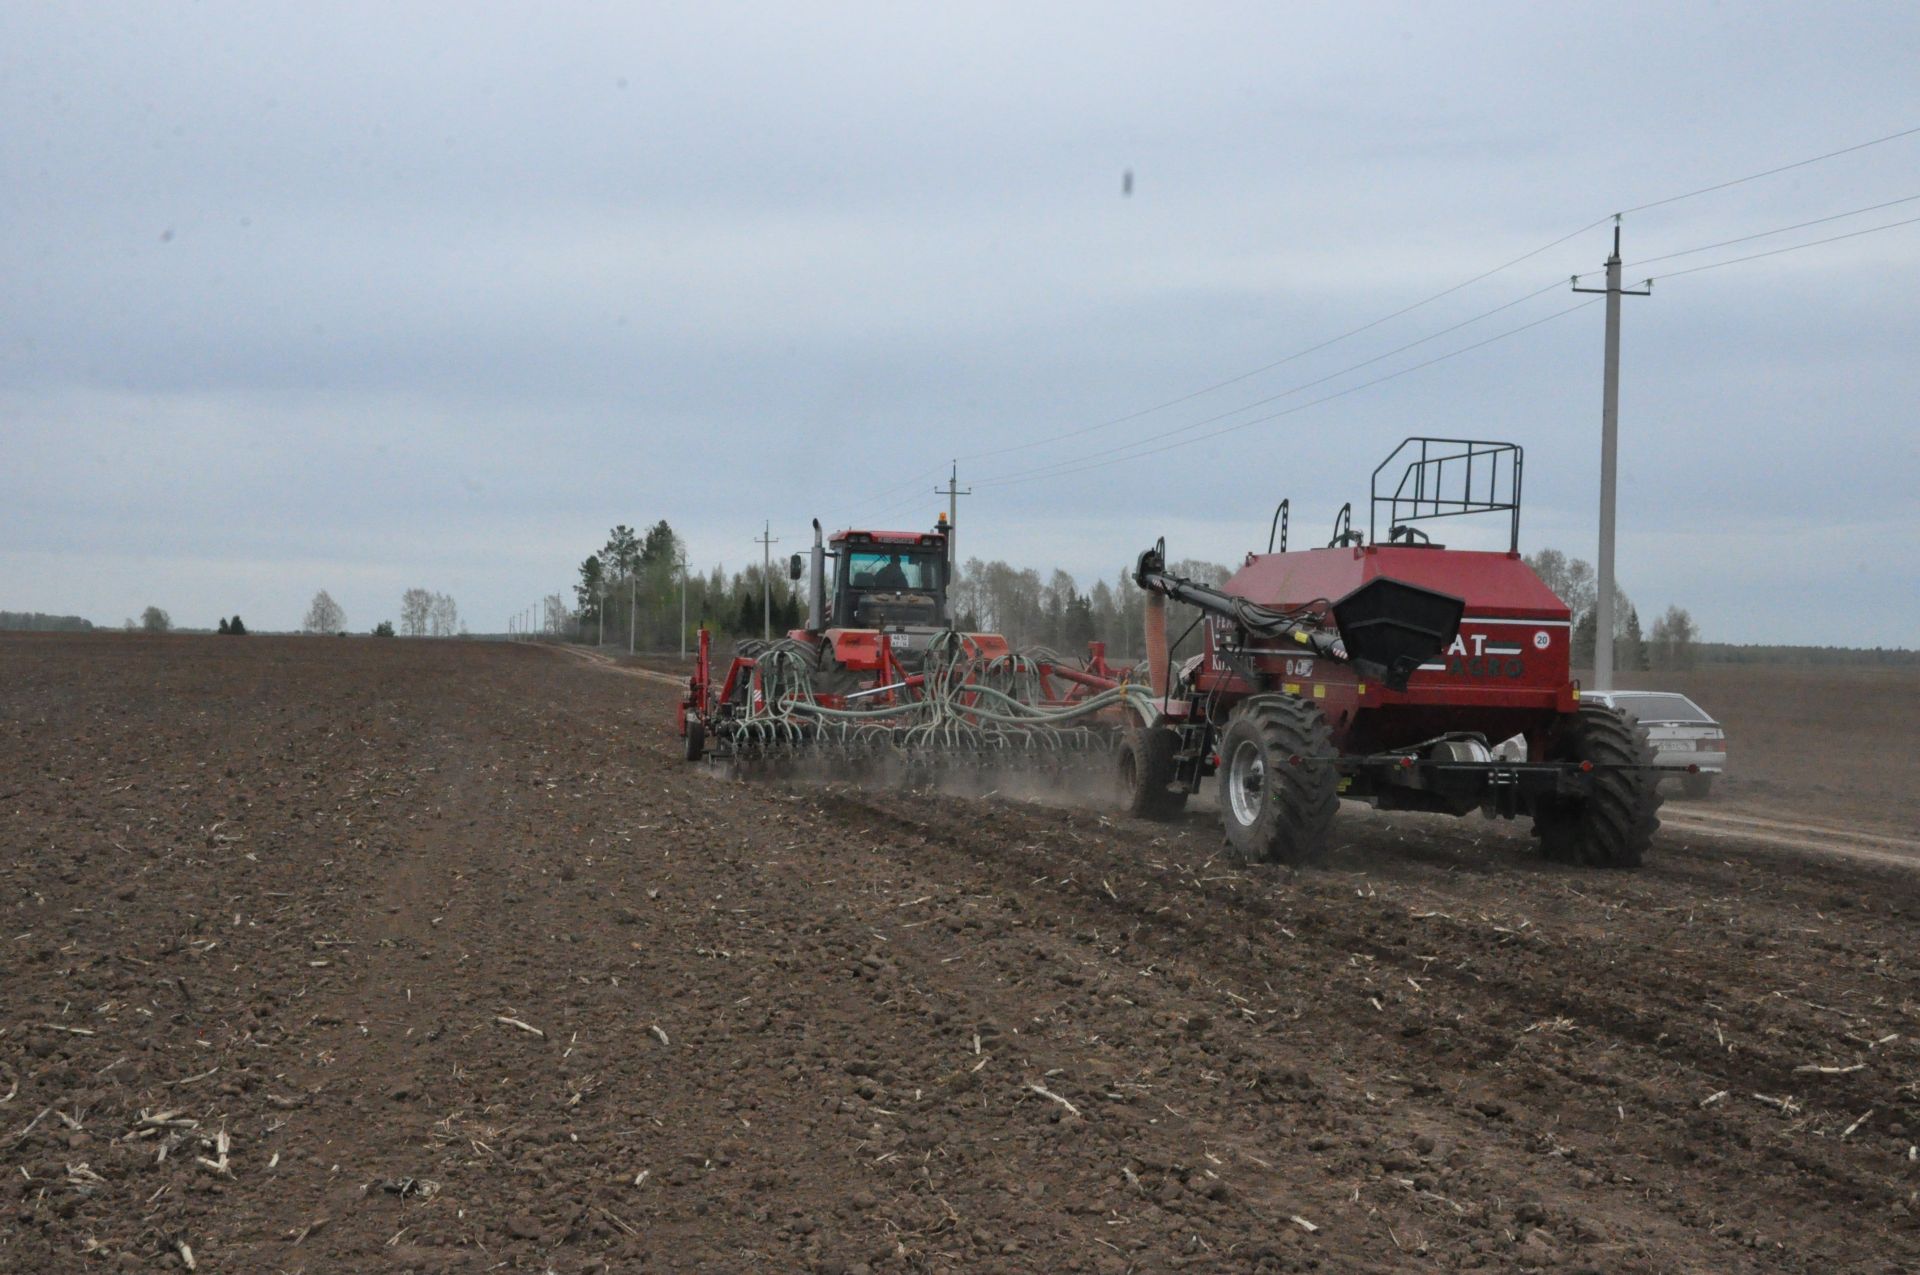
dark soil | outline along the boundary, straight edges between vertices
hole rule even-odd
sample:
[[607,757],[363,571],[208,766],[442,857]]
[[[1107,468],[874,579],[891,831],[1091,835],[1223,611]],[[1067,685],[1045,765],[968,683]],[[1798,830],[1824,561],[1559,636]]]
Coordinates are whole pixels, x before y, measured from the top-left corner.
[[1908,869],[1662,833],[1640,873],[1591,872],[1540,863],[1522,827],[1342,810],[1330,866],[1305,872],[1231,867],[1207,810],[1165,826],[1060,806],[724,782],[680,761],[669,687],[534,648],[446,641],[0,636],[0,1096],[0,1209],[0,1271],[182,1270],[186,1244],[200,1271],[1375,1271],[1546,1268],[1613,1272],[1910,1271],[1920,1267],[1919,875]]

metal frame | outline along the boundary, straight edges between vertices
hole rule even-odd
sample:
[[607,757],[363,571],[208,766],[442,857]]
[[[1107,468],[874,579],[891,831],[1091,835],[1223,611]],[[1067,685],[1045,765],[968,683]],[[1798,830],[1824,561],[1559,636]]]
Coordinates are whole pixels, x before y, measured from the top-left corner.
[[1287,552],[1288,526],[1290,519],[1290,499],[1282,499],[1276,509],[1270,531],[1268,554],[1275,552],[1276,535],[1278,540],[1279,552]]
[[[1373,472],[1370,491],[1369,542],[1379,544],[1378,526],[1380,506],[1388,505],[1389,542],[1394,528],[1420,521],[1463,515],[1502,512],[1510,514],[1510,552],[1517,553],[1524,455],[1522,446],[1506,442],[1413,436],[1403,441]],[[1411,447],[1418,447],[1418,455],[1408,461],[1393,492],[1381,494],[1381,475]],[[1457,449],[1435,454],[1439,448]]]

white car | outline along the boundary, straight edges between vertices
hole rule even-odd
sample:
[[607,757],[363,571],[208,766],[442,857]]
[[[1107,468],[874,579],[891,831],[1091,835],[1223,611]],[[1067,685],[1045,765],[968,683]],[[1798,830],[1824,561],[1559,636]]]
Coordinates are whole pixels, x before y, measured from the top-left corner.
[[1662,778],[1679,778],[1686,797],[1702,801],[1710,796],[1714,777],[1726,771],[1727,743],[1723,726],[1689,698],[1676,692],[1615,690],[1610,692],[1581,691],[1582,702],[1598,702],[1614,707],[1646,727],[1656,754],[1656,763],[1664,770],[1675,772]]

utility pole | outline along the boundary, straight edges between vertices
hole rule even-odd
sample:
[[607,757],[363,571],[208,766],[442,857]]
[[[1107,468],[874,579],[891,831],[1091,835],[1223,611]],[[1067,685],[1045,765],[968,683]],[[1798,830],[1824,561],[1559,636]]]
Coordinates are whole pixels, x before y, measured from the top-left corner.
[[771,640],[770,586],[771,579],[770,556],[770,547],[772,543],[779,543],[779,538],[770,537],[770,521],[764,524],[762,537],[756,538],[763,546],[763,639]]
[[1606,287],[1602,289],[1581,288],[1575,275],[1573,291],[1587,293],[1603,293],[1607,297],[1604,358],[1600,515],[1597,592],[1595,615],[1594,683],[1597,691],[1611,691],[1613,683],[1614,581],[1620,331],[1622,295],[1649,296],[1652,280],[1641,290],[1623,290],[1620,250],[1620,217],[1614,219],[1613,250],[1606,262]]
[[971,489],[957,489],[957,459],[951,462],[950,477],[947,487],[933,489],[935,494],[946,494],[949,499],[947,546],[949,565],[949,585],[958,573],[959,562],[956,551],[957,500],[959,496],[972,494]]
[[630,657],[635,653],[635,631],[637,620],[637,583],[633,571],[629,569],[628,578],[630,597],[629,648]]
[[680,618],[679,633],[680,656],[683,661],[686,657],[687,625],[687,606],[688,586],[686,553],[683,545],[679,557],[679,564],[681,577],[680,602]]
[[598,628],[597,633],[596,650],[604,646],[604,621],[605,603],[607,595],[604,576],[603,574],[600,584],[596,614]]

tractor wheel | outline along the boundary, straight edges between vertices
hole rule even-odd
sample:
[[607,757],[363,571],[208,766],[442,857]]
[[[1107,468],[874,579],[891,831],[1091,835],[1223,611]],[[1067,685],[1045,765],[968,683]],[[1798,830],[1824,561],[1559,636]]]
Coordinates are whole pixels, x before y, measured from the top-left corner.
[[813,685],[816,694],[844,696],[862,689],[871,680],[858,671],[850,669],[834,655],[830,643],[822,643],[823,648],[818,658]]
[[1685,774],[1682,779],[1682,793],[1689,801],[1705,801],[1711,798],[1713,775],[1705,773]]
[[1226,838],[1235,856],[1249,862],[1268,861],[1297,865],[1318,861],[1324,855],[1328,832],[1339,805],[1337,772],[1329,763],[1336,754],[1329,725],[1315,706],[1290,696],[1265,696],[1249,700],[1233,717],[1220,746],[1219,801]]
[[1653,751],[1645,730],[1614,709],[1597,704],[1584,704],[1562,726],[1549,755],[1560,762],[1592,762],[1591,789],[1587,798],[1546,802],[1534,813],[1534,828],[1543,858],[1583,866],[1628,869],[1639,866],[1660,823],[1657,814],[1661,801]]
[[698,762],[704,754],[705,730],[703,723],[690,716],[685,724],[684,739],[686,760],[690,762]]
[[1167,819],[1177,816],[1185,807],[1188,795],[1186,791],[1170,787],[1174,777],[1173,755],[1177,742],[1176,733],[1164,727],[1141,727],[1128,732],[1117,747],[1116,768],[1122,806],[1129,814],[1150,819]]

